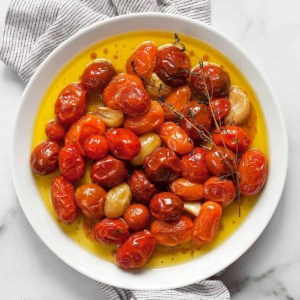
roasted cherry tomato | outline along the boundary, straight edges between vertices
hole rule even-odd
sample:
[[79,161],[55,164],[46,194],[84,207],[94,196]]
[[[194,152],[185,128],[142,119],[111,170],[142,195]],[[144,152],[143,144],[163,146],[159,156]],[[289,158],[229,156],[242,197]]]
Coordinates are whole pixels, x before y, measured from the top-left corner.
[[160,127],[159,132],[158,131],[160,137],[167,147],[174,151],[180,155],[183,155],[189,153],[193,148],[194,144],[192,140],[188,135],[181,127],[176,124],[172,122],[166,122]]
[[203,184],[197,183],[192,182],[184,178],[180,178],[175,180],[169,184],[170,191],[172,192],[186,201],[195,201],[200,200],[205,197],[204,196],[204,188]]
[[44,141],[42,142],[36,146],[32,152],[31,157],[31,166],[33,171],[41,175],[44,175],[50,173],[56,169],[57,169],[58,165],[58,158],[60,149],[57,143],[53,141]]
[[55,120],[52,120],[48,122],[45,128],[45,132],[48,138],[53,141],[59,142],[63,140],[66,134],[66,130],[65,128],[59,121]]
[[92,135],[85,140],[83,149],[86,157],[93,160],[98,160],[106,156],[108,152],[108,145],[105,137],[104,137],[100,135]]
[[179,219],[173,222],[166,222],[162,221],[154,220],[151,225],[151,232],[155,238],[157,243],[163,245],[167,246],[171,246],[171,247],[180,245],[190,241],[192,236],[193,224],[192,220],[185,216],[181,216]]
[[144,165],[145,172],[151,181],[164,183],[168,183],[174,180],[180,176],[181,172],[180,163],[180,159],[176,156],[175,152],[165,147],[160,147],[152,152],[146,159]]
[[95,218],[100,218],[104,217],[104,205],[106,197],[106,191],[102,188],[96,184],[92,183],[88,183],[80,186],[76,189],[75,198],[75,200],[78,206],[86,217],[94,219]]
[[104,244],[114,244],[118,245],[121,244],[126,241],[130,234],[129,231],[129,227],[123,220],[119,218],[120,219],[105,218],[99,222],[94,225],[90,231],[90,234],[93,239],[98,242]]
[[231,180],[227,180],[227,179],[222,180],[218,177],[214,176],[210,178],[204,183],[204,189],[205,199],[208,200],[214,201],[220,204],[224,207],[228,205],[235,199],[236,195],[236,190],[235,186]]
[[165,118],[163,109],[160,103],[156,101],[151,101],[151,106],[150,111],[145,114],[141,116],[133,117],[128,116],[125,118],[124,127],[125,128],[129,129],[138,135],[149,132],[152,132],[156,130],[160,125],[164,123]]
[[100,160],[94,163],[91,169],[91,177],[93,181],[100,185],[104,187],[112,187],[117,185],[121,183],[127,178],[128,174],[128,172],[124,162],[115,158],[115,157],[108,155],[107,156]]
[[208,152],[207,150],[203,148],[197,147],[190,153],[182,157],[182,177],[192,182],[201,183],[202,183],[208,179],[210,175],[210,172],[207,166],[206,160],[205,157],[206,157]]
[[82,77],[82,83],[84,87],[88,92],[95,93],[102,93],[103,89],[107,86],[111,79],[116,75],[116,71],[114,67],[110,61],[103,59],[101,60],[95,61],[89,64],[84,71]]
[[136,201],[144,204],[147,205],[149,204],[152,198],[158,191],[153,183],[151,183],[145,173],[139,170],[134,170],[130,176],[128,180],[128,183],[132,192],[133,198]]
[[141,267],[147,262],[153,253],[155,248],[156,241],[153,235],[149,231],[145,230],[143,231],[137,232],[131,235],[118,249],[115,255],[115,260],[117,265],[125,269],[129,269]]
[[267,161],[266,157],[260,150],[256,149],[250,149],[245,152],[242,156],[239,162],[238,169],[239,176],[240,180],[239,185],[241,195],[246,196],[251,196],[255,195],[261,191],[264,186],[266,182],[267,176]]
[[217,121],[221,121],[225,118],[229,111],[231,105],[229,99],[225,97],[221,98],[215,98],[211,100],[210,101],[210,107]]
[[124,214],[124,219],[131,229],[135,231],[140,231],[144,229],[149,225],[150,219],[150,214],[149,210],[145,205],[141,204],[133,204],[129,206],[128,206]]
[[173,193],[169,192],[163,192],[155,195],[151,200],[150,205],[150,209],[151,213],[155,219],[162,221],[174,221],[180,218],[180,217],[182,213],[184,204],[182,199]]
[[86,113],[87,105],[87,99],[86,92],[82,85],[77,83],[71,83],[62,90],[57,99],[55,105],[55,114],[57,118],[62,124],[67,125],[72,124],[78,120]]
[[213,240],[219,231],[221,218],[222,214],[222,206],[216,202],[212,201],[206,201],[202,206],[199,214],[194,221],[194,226],[192,236],[192,241],[196,244],[201,246],[207,244]]
[[51,185],[51,201],[55,212],[59,220],[67,224],[71,223],[77,218],[78,214],[78,209],[75,203],[75,189],[72,183],[67,180],[62,176],[60,176],[53,179]]
[[213,140],[216,145],[220,146],[224,146],[224,145],[234,152],[234,153],[243,151],[247,149],[251,143],[250,138],[248,134],[243,128],[236,126],[223,126],[219,129],[217,128],[214,132],[213,136]]
[[168,85],[172,87],[177,87],[186,84],[189,74],[191,66],[189,56],[176,45],[165,45],[158,50],[156,63],[155,72],[162,81]]
[[207,64],[209,65],[205,65],[201,68],[198,66],[192,70],[191,77],[191,85],[194,90],[198,93],[198,95],[202,96],[207,99],[208,98],[216,98],[221,97],[228,96],[230,84],[230,79],[228,73],[220,67],[212,64]]
[[151,75],[154,69],[156,61],[157,48],[155,44],[153,42],[149,41],[150,42],[145,42],[140,45],[132,54],[127,61],[126,65],[126,69],[127,73],[134,75],[136,75],[143,79],[148,80]]
[[120,159],[129,160],[133,159],[140,151],[141,149],[141,144],[139,139],[131,130],[123,128],[111,128],[106,134],[107,141],[110,152]]

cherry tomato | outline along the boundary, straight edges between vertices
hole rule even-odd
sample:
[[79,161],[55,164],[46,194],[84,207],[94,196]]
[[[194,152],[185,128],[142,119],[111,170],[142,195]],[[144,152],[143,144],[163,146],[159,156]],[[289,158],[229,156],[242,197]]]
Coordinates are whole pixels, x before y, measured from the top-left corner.
[[64,138],[66,133],[66,129],[65,128],[59,121],[55,120],[52,120],[48,122],[45,128],[45,132],[48,138],[53,141],[59,142],[63,140]]
[[150,42],[145,42],[140,45],[132,54],[127,61],[126,65],[126,69],[127,73],[141,77],[143,79],[149,79],[154,69],[156,61],[157,48],[155,44],[153,42],[149,41]]
[[219,128],[221,129],[216,129],[213,135],[213,140],[216,145],[220,146],[224,146],[224,144],[231,150],[235,153],[243,151],[247,149],[251,143],[250,138],[248,134],[243,128],[236,126],[223,126]]
[[193,223],[191,219],[185,216],[181,216],[179,219],[173,222],[166,222],[162,221],[154,220],[151,225],[151,232],[155,238],[157,243],[163,245],[172,247],[180,245],[190,241],[192,237]]
[[191,69],[190,59],[187,54],[178,47],[174,45],[167,45],[162,47],[158,50],[156,63],[155,72],[162,81],[168,85],[172,87],[177,87],[186,84],[189,75],[190,67]]
[[216,236],[219,231],[221,218],[222,214],[222,206],[216,202],[212,201],[206,201],[202,206],[199,214],[194,221],[194,226],[192,234],[192,241],[196,244],[202,246],[207,244],[213,240]]
[[141,267],[147,262],[153,253],[155,248],[156,241],[153,235],[149,231],[145,230],[143,231],[137,232],[133,234],[119,247],[115,256],[115,260],[117,265],[125,269],[129,269]]
[[94,93],[102,93],[103,89],[107,86],[111,79],[116,75],[116,71],[114,67],[110,61],[102,59],[104,60],[101,60],[95,61],[89,64],[84,71],[82,77],[82,84],[85,89],[89,92]]
[[174,221],[180,218],[181,215],[183,210],[184,204],[182,199],[173,193],[169,192],[163,192],[155,195],[151,200],[150,205],[150,209],[152,216],[156,219],[160,221]]
[[236,195],[236,189],[232,181],[226,179],[222,180],[219,178],[214,176],[210,178],[204,183],[204,189],[205,199],[208,200],[214,201],[220,204],[224,207],[228,205],[235,199]]
[[205,159],[208,168],[211,173],[216,176],[230,175],[236,171],[236,159],[235,155],[232,151],[227,148],[219,146],[214,146],[207,154]]
[[211,64],[209,65],[205,65],[201,68],[198,66],[192,70],[191,79],[191,85],[194,90],[201,96],[205,97],[209,96],[209,98],[215,98],[228,96],[230,84],[230,79],[228,73],[220,67]]
[[230,109],[231,105],[229,99],[225,97],[221,98],[215,98],[211,100],[210,101],[210,107],[217,121],[222,121],[228,113]]
[[240,180],[239,184],[241,195],[246,196],[252,196],[257,194],[261,191],[264,186],[266,182],[267,176],[267,169],[268,169],[266,156],[258,149],[250,149],[245,152],[242,156],[239,162],[238,169],[239,176]]
[[51,201],[55,212],[59,220],[67,224],[72,223],[78,216],[78,209],[75,202],[75,189],[72,183],[67,180],[62,176],[60,176],[53,179],[51,185]]
[[33,171],[41,175],[44,175],[50,173],[56,169],[57,169],[58,163],[58,158],[60,149],[57,143],[53,141],[44,141],[37,145],[32,152],[31,157],[31,166]]
[[187,104],[183,110],[183,114],[185,115],[186,119],[182,119],[180,123],[180,125],[187,133],[192,139],[197,141],[202,140],[202,138],[198,130],[193,127],[194,126],[204,133],[206,134],[211,130],[212,124],[212,118],[210,110],[208,106],[208,105],[202,103],[202,104],[197,103],[197,101],[193,101],[188,104]]
[[150,221],[150,215],[149,210],[145,205],[141,204],[133,204],[129,206],[128,206],[124,214],[124,219],[131,229],[135,231],[140,231],[144,229],[149,225]]
[[117,244],[117,245],[121,244],[126,241],[130,234],[129,231],[129,226],[121,219],[117,219],[105,218],[93,226],[90,232],[91,237],[96,241],[103,244]]
[[162,140],[166,145],[166,146],[180,155],[183,155],[189,153],[193,148],[194,144],[192,140],[182,128],[176,124],[172,122],[166,122],[160,127],[159,131],[159,135]]
[[167,183],[172,181],[179,177],[181,172],[180,163],[180,159],[176,156],[175,152],[165,147],[160,147],[153,151],[146,159],[144,165],[144,169],[146,174],[152,182],[156,182]]
[[82,85],[78,83],[71,83],[62,90],[57,99],[55,105],[55,114],[57,118],[62,124],[67,125],[72,124],[78,120],[86,113],[87,105],[87,99],[86,92]]
[[202,183],[208,179],[210,175],[210,172],[207,165],[205,157],[206,157],[208,152],[207,150],[203,148],[197,147],[189,154],[186,155],[182,157],[182,177],[192,182],[198,183]]
[[85,140],[83,149],[86,156],[90,159],[94,160],[98,160],[106,156],[108,152],[108,145],[105,137],[104,137],[100,135],[92,135]]
[[180,178],[175,180],[169,184],[170,191],[172,192],[186,201],[195,201],[200,200],[205,197],[204,196],[204,188],[203,184],[198,183],[194,183],[184,178]]
[[152,132],[156,130],[160,125],[164,123],[165,118],[164,117],[164,112],[162,107],[160,103],[156,101],[151,101],[151,106],[150,111],[145,114],[141,116],[133,117],[128,116],[125,118],[124,127],[125,128],[129,129],[138,135],[149,132]]
[[92,183],[88,183],[80,186],[76,189],[75,198],[76,203],[81,210],[84,215],[89,218],[100,218],[104,217],[104,205],[106,197],[106,191],[102,188],[96,184]]
[[74,146],[64,146],[66,147],[62,148],[59,154],[59,168],[62,175],[68,180],[72,182],[75,182],[79,180],[84,176],[85,170],[85,163],[83,158],[81,155]]
[[108,155],[100,160],[94,163],[91,169],[91,176],[92,180],[101,186],[106,187],[112,187],[117,185],[123,182],[128,176],[128,172],[124,162],[115,158],[115,157]]
[[157,193],[158,193],[158,191],[153,183],[151,183],[145,173],[139,170],[134,170],[128,180],[128,183],[132,192],[133,198],[135,201],[148,205],[153,196]]

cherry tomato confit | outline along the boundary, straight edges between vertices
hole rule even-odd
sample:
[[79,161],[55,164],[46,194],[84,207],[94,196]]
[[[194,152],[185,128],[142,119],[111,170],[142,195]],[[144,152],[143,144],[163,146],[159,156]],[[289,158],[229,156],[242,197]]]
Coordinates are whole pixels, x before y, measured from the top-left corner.
[[[246,92],[237,86],[231,85],[230,75],[221,65],[200,60],[196,66],[191,65],[190,53],[175,35],[175,42],[158,47],[154,42],[147,41],[138,46],[128,59],[125,68],[126,72],[119,72],[108,59],[94,59],[83,71],[80,82],[69,83],[58,95],[54,108],[56,119],[48,122],[44,130],[48,139],[43,141],[34,148],[31,155],[31,165],[33,172],[42,176],[58,170],[60,174],[52,180],[50,188],[52,206],[59,221],[69,225],[81,216],[88,229],[88,235],[95,243],[117,245],[114,255],[116,264],[125,269],[142,267],[150,258],[156,246],[175,247],[189,242],[200,248],[209,243],[218,235],[223,211],[234,202],[238,203],[236,213],[241,214],[243,197],[257,195],[263,188],[266,182],[268,165],[266,156],[259,149],[251,148],[252,138],[244,125],[250,115],[251,101]],[[89,95],[99,97],[99,106],[89,109]],[[81,180],[89,171],[90,183]]]

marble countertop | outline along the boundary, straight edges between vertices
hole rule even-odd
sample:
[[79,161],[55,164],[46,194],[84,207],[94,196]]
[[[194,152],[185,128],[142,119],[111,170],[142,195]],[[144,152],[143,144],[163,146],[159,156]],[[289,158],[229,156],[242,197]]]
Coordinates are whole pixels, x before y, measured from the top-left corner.
[[[286,185],[279,205],[269,225],[254,245],[239,259],[224,271],[220,277],[228,287],[233,299],[300,299],[300,215],[300,203],[299,199],[300,189],[298,174],[300,163],[300,131],[297,123],[300,111],[300,103],[298,91],[300,68],[300,23],[299,14],[300,4],[298,0],[285,0],[284,2],[275,0],[212,0],[212,25],[221,30],[240,44],[260,66],[269,79],[280,102],[287,125],[289,138],[289,167]],[[73,299],[104,299],[98,289],[96,282],[82,275],[65,264],[46,247],[32,229],[25,217],[17,200],[9,171],[12,137],[16,108],[25,86],[13,71],[0,62],[0,95],[1,107],[0,130],[0,172],[1,176],[0,187],[1,202],[0,217],[0,279],[1,299]],[[0,34],[2,34],[4,22],[9,0],[2,0],[0,11]]]

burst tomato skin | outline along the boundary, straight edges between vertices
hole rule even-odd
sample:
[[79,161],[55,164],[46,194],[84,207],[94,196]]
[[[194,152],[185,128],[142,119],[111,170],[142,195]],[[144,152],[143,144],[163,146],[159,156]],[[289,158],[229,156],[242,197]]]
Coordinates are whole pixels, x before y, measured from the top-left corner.
[[178,178],[170,183],[169,186],[170,191],[172,192],[186,201],[196,201],[200,200],[204,198],[204,188],[203,184],[198,183],[194,183],[184,178]]
[[127,208],[124,214],[124,219],[125,221],[133,231],[140,231],[144,229],[149,225],[150,221],[150,214],[149,210],[145,205],[141,204],[132,204],[127,207]]
[[256,149],[248,149],[242,156],[239,162],[238,171],[240,179],[239,183],[240,191],[242,196],[252,196],[258,194],[262,189],[266,183],[268,166],[266,157],[260,150]]
[[215,98],[211,100],[210,101],[210,107],[217,121],[221,121],[225,118],[229,111],[231,106],[229,99],[226,97],[223,97],[219,98]]
[[87,158],[91,159],[92,160],[98,160],[106,156],[108,152],[109,151],[107,142],[105,138],[106,137],[104,137],[100,135],[92,135],[85,140],[83,150]]
[[153,253],[156,245],[156,241],[153,235],[149,231],[145,230],[143,231],[137,232],[131,235],[118,249],[116,255],[115,253],[115,258],[116,264],[120,267],[125,269],[129,269],[141,267],[147,262]]
[[66,130],[65,128],[59,121],[55,120],[52,120],[48,122],[45,128],[45,132],[48,138],[53,141],[59,142],[63,140],[66,134]]
[[78,216],[78,209],[75,202],[75,189],[72,183],[67,180],[62,176],[58,176],[53,179],[51,185],[51,201],[55,212],[59,220],[67,224],[71,224]]

